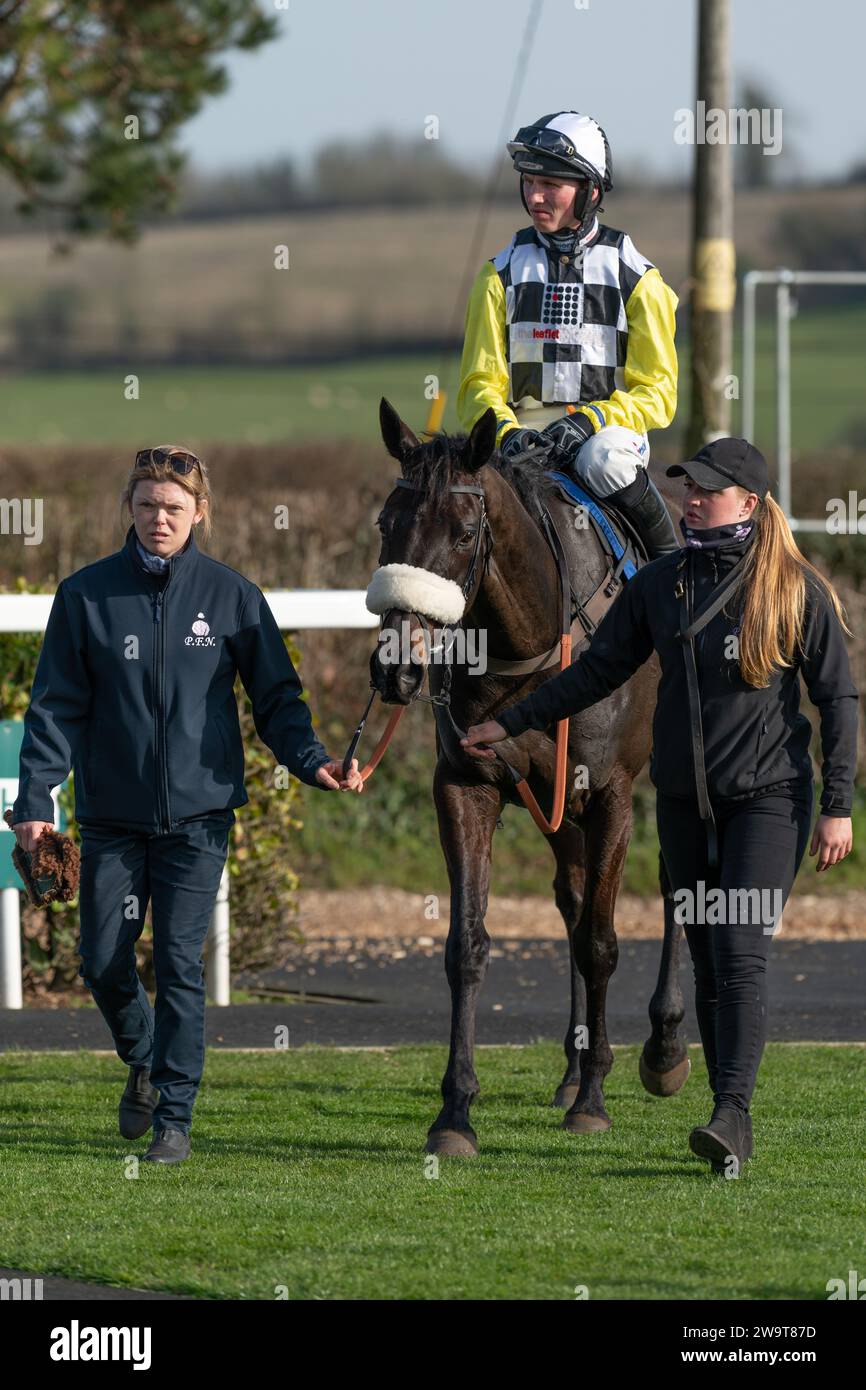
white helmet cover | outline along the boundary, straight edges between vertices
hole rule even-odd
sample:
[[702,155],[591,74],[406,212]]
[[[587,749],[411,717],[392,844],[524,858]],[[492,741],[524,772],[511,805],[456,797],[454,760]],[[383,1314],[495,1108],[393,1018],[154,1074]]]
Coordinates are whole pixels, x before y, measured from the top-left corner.
[[530,126],[521,128],[507,146],[516,170],[527,173],[544,172],[562,177],[588,175],[603,190],[611,189],[612,160],[607,138],[598,121],[572,110],[543,116]]

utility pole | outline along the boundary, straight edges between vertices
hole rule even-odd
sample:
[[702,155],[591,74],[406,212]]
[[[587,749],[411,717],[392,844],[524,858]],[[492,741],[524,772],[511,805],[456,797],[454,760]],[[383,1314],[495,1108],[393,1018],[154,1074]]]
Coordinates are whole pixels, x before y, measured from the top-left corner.
[[[691,336],[692,340],[691,403],[687,445],[690,454],[711,440],[730,433],[730,416],[733,316],[736,289],[733,232],[733,190],[729,114],[731,107],[730,54],[730,0],[698,0],[699,13],[695,126],[695,168],[691,276]],[[723,137],[718,143],[708,143],[707,132],[718,138],[710,113],[724,112],[721,122]]]

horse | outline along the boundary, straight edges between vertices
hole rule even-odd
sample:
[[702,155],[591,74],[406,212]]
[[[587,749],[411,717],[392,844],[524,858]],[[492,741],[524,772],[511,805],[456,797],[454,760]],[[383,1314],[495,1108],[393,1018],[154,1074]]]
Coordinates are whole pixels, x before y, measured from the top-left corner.
[[[435,695],[436,755],[433,788],[440,840],[450,882],[450,919],[444,962],[452,1003],[449,1057],[441,1086],[443,1106],[427,1132],[426,1152],[453,1157],[475,1157],[479,1147],[469,1110],[480,1090],[474,1061],[476,1005],[487,967],[490,939],[485,927],[494,831],[505,804],[521,805],[510,763],[541,804],[550,804],[554,780],[554,742],[550,733],[530,731],[496,745],[508,761],[475,759],[459,746],[460,731],[491,718],[549,677],[552,669],[530,659],[553,650],[561,633],[562,573],[542,525],[545,510],[561,539],[574,594],[593,594],[607,573],[607,559],[593,529],[576,525],[574,505],[559,497],[555,479],[532,458],[505,460],[495,448],[496,417],[489,408],[466,435],[438,433],[423,444],[383,396],[379,422],[385,447],[402,471],[377,520],[383,543],[367,597],[368,608],[382,616],[379,643],[370,660],[371,685],[386,704],[407,705],[421,696],[424,675],[440,671],[420,638],[434,620],[485,635],[490,651],[486,671],[472,670],[469,661],[451,663],[448,719]],[[606,990],[618,958],[614,911],[632,826],[631,783],[648,759],[659,667],[655,654],[619,690],[568,721],[568,787],[561,824],[548,836],[555,861],[554,893],[571,949],[571,1007],[564,1043],[566,1066],[551,1104],[566,1111],[561,1126],[573,1136],[611,1128],[602,1085],[614,1062],[606,1028]],[[674,1095],[689,1074],[688,1051],[678,1029],[685,1013],[678,975],[682,928],[675,922],[672,893],[659,855],[659,885],[665,903],[665,931],[657,983],[649,1008],[652,1029],[639,1061],[642,1084],[654,1095]],[[395,632],[410,633],[413,649],[387,650],[382,638]],[[575,619],[574,644],[589,639]],[[491,669],[512,665],[519,673]]]

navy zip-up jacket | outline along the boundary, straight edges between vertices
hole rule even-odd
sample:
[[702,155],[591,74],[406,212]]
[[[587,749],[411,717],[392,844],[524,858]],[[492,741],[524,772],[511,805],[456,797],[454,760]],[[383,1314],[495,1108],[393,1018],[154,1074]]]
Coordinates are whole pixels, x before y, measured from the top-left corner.
[[77,821],[121,824],[151,832],[167,832],[190,818],[245,805],[244,754],[233,686],[238,673],[251,700],[256,731],[278,761],[308,785],[317,786],[315,771],[330,758],[313,731],[309,706],[300,698],[303,689],[263,591],[239,573],[199,551],[192,532],[185,548],[171,558],[164,575],[152,575],[141,562],[132,525],[121,550],[75,572],[60,583],[51,609],[33,683],[20,756],[19,793],[13,807],[13,824],[34,820],[54,822],[51,792],[73,769]]
[[[729,639],[738,631],[737,615],[727,615],[728,603],[694,638],[700,687],[706,775],[710,796],[735,801],[790,784],[811,783],[810,723],[800,711],[800,673],[820,716],[823,758],[821,808],[823,815],[850,816],[857,760],[858,692],[852,681],[842,628],[822,588],[807,571],[803,651],[792,667],[776,669],[764,690],[744,682]],[[674,591],[681,554],[682,549],[657,558],[636,573],[604,616],[588,646],[562,674],[544,680],[531,694],[494,716],[512,737],[528,729],[543,730],[603,699],[619,687],[656,651],[662,667],[654,719],[650,777],[657,790],[672,797],[695,800],[696,795],[684,653],[679,641],[680,603]],[[715,550],[693,552],[696,611],[756,537],[755,527],[747,539]]]

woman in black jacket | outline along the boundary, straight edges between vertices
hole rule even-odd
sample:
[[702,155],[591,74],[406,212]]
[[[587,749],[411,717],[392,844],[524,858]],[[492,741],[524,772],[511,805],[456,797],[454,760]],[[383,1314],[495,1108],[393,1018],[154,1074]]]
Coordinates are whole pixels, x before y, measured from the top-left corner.
[[[20,846],[29,851],[53,816],[52,790],[74,769],[76,818],[81,831],[80,972],[111,1030],[119,1056],[130,1069],[118,1116],[123,1137],[138,1138],[153,1125],[154,1135],[145,1159],[173,1163],[189,1157],[192,1110],[204,1066],[205,987],[202,954],[237,808],[246,803],[243,748],[233,687],[238,673],[250,698],[256,730],[278,761],[276,788],[286,785],[286,771],[323,790],[363,790],[356,760],[347,778],[316,737],[300,682],[268,603],[256,584],[197,549],[194,527],[210,534],[212,497],[206,467],[193,453],[173,444],[139,451],[120,504],[133,518],[121,550],[73,573],[58,586],[46,629],[25,720],[13,828]],[[156,999],[153,1011],[135,968],[135,944],[142,930],[148,901],[152,901]]]
[[704,447],[693,459],[666,471],[685,480],[684,548],[642,567],[604,617],[589,646],[570,666],[498,717],[469,729],[462,745],[476,757],[496,757],[485,745],[550,725],[609,696],[656,650],[661,666],[649,773],[656,787],[659,841],[679,920],[684,923],[694,967],[696,1011],[715,1104],[709,1124],[692,1130],[690,1147],[717,1170],[735,1175],[752,1153],[751,1100],[766,1036],[766,970],[768,949],[808,842],[813,796],[809,721],[799,711],[799,674],[820,714],[823,756],[821,809],[809,847],[819,873],[841,861],[852,850],[851,809],[857,750],[857,692],[852,682],[842,631],[848,632],[835,590],[799,551],[784,513],[772,499],[764,456],[745,440],[724,438]]

